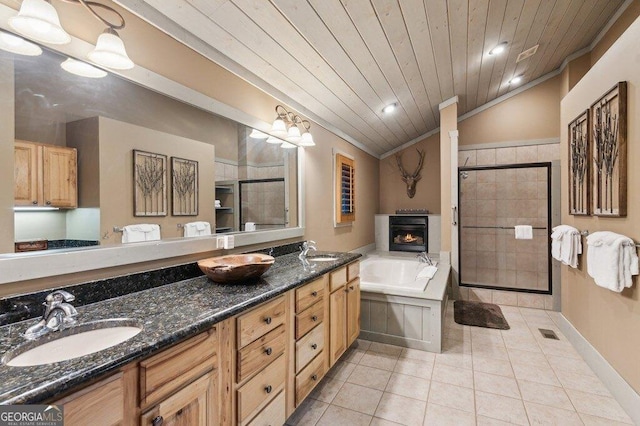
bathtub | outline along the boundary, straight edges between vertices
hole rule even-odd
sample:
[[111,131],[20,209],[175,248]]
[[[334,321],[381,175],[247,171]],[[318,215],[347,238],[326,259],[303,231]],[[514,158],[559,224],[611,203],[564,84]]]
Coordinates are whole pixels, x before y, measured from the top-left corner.
[[375,252],[367,255],[360,264],[361,308],[361,338],[374,341],[430,351],[437,353],[441,351],[443,318],[447,304],[447,288],[450,283],[450,263],[440,261],[433,279],[418,278],[418,274],[429,265],[420,263],[414,254],[387,252]]

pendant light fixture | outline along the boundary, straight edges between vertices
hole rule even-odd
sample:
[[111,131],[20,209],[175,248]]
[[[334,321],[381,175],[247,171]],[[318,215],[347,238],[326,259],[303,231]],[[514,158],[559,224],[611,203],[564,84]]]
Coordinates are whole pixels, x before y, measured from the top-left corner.
[[255,139],[265,139],[269,138],[269,135],[256,129],[252,129],[251,133],[250,133],[249,137]]
[[71,41],[71,37],[62,27],[56,10],[47,0],[23,0],[18,15],[14,16],[9,19],[9,25],[20,34],[36,41],[51,44],[67,44]]
[[0,49],[16,54],[28,56],[38,56],[42,54],[42,50],[39,46],[20,37],[7,32],[2,31],[0,34]]
[[123,42],[114,29],[109,27],[99,36],[94,50],[88,53],[88,58],[97,64],[111,69],[124,70],[133,68],[134,64],[127,54]]
[[102,78],[107,76],[107,72],[103,70],[93,66],[85,62],[77,60],[72,58],[69,58],[61,64],[61,68],[70,73],[80,76],[90,78]]
[[[315,144],[313,138],[309,132],[310,126],[310,122],[291,112],[287,111],[282,105],[277,105],[275,109],[277,116],[273,123],[270,131],[270,135],[280,138],[284,138],[291,146],[282,144],[282,148],[289,148],[298,146],[314,146]],[[301,134],[301,127],[303,131]]]
[[282,148],[286,149],[290,149],[297,148],[297,144],[296,146],[295,144],[286,141],[282,142],[281,147]]

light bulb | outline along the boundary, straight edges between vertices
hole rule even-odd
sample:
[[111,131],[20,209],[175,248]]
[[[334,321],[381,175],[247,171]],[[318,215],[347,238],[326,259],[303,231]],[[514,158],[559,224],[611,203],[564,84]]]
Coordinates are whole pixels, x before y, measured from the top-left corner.
[[280,118],[276,118],[273,123],[271,129],[269,133],[274,136],[279,137],[286,137],[288,134],[285,122]]
[[382,112],[386,114],[393,112],[396,108],[396,103],[393,103],[388,105],[383,108]]
[[301,140],[301,136],[300,131],[298,127],[294,125],[292,125],[289,129],[287,133],[287,135],[285,139],[289,142],[296,142],[296,143]]
[[315,146],[315,143],[311,134],[307,131],[308,132],[303,133],[301,137],[301,141],[299,142],[299,146],[309,147],[311,146]]
[[503,42],[497,45],[489,51],[489,55],[496,55],[502,53],[506,49],[507,43],[508,42]]

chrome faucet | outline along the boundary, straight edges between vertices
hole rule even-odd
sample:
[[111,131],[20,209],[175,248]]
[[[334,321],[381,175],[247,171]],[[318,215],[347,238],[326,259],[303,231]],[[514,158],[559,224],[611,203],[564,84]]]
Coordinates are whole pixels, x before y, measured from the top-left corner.
[[426,252],[421,252],[418,254],[417,255],[418,261],[421,263],[425,263],[429,265],[433,266],[433,261],[430,257],[428,253],[425,251]]
[[308,254],[309,250],[317,251],[316,245],[315,241],[309,240],[308,241],[304,241],[301,247],[301,252],[298,257],[302,260],[305,259]]
[[28,340],[33,340],[50,332],[60,330],[67,326],[74,324],[76,321],[77,311],[69,302],[75,301],[75,296],[68,292],[63,290],[57,290],[47,295],[43,304],[45,307],[45,311],[41,320],[36,324],[27,329],[24,335]]

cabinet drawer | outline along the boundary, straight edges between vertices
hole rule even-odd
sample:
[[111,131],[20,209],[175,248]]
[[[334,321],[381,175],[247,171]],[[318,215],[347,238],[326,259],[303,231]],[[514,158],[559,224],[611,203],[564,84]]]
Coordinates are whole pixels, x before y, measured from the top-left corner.
[[359,276],[360,268],[360,264],[359,262],[355,262],[350,264],[347,266],[347,277],[348,281],[352,281],[354,279]]
[[332,292],[334,291],[347,282],[347,267],[342,267],[342,268],[330,273],[330,291]]
[[295,293],[296,297],[296,313],[300,313],[319,300],[322,300],[324,292],[325,284],[325,278],[323,277],[304,286],[300,288],[296,289]]
[[256,416],[248,425],[251,426],[277,426],[285,424],[286,419],[285,392],[283,391]]
[[238,341],[238,349],[242,348],[285,322],[285,300],[283,295],[281,297],[260,306],[247,313],[242,315],[237,318]]
[[125,418],[124,405],[125,398],[123,377],[123,373],[118,373],[55,403],[64,405],[64,423],[69,426],[86,424],[87,419],[99,419],[100,423],[112,425],[122,424]]
[[240,382],[275,359],[284,352],[285,346],[285,326],[279,326],[279,327],[256,340],[242,349],[238,351],[237,372],[237,382]]
[[217,337],[215,329],[212,329],[146,360],[140,362],[140,390],[141,406],[145,406],[160,400],[194,379],[213,369],[216,363],[216,355]]
[[318,356],[305,368],[296,377],[296,406],[298,406],[311,391],[322,378],[325,372],[324,367],[325,365],[323,356]]
[[241,423],[248,420],[261,410],[273,396],[280,392],[284,387],[286,367],[284,354],[275,361],[260,372],[237,390],[237,409],[238,422]]
[[305,336],[303,338],[296,342],[296,373],[297,373],[308,364],[311,359],[312,359],[322,351],[324,347],[324,323],[321,323]]
[[300,314],[296,315],[295,334],[296,340],[299,339],[316,326],[323,321],[324,313],[324,302],[319,301]]

